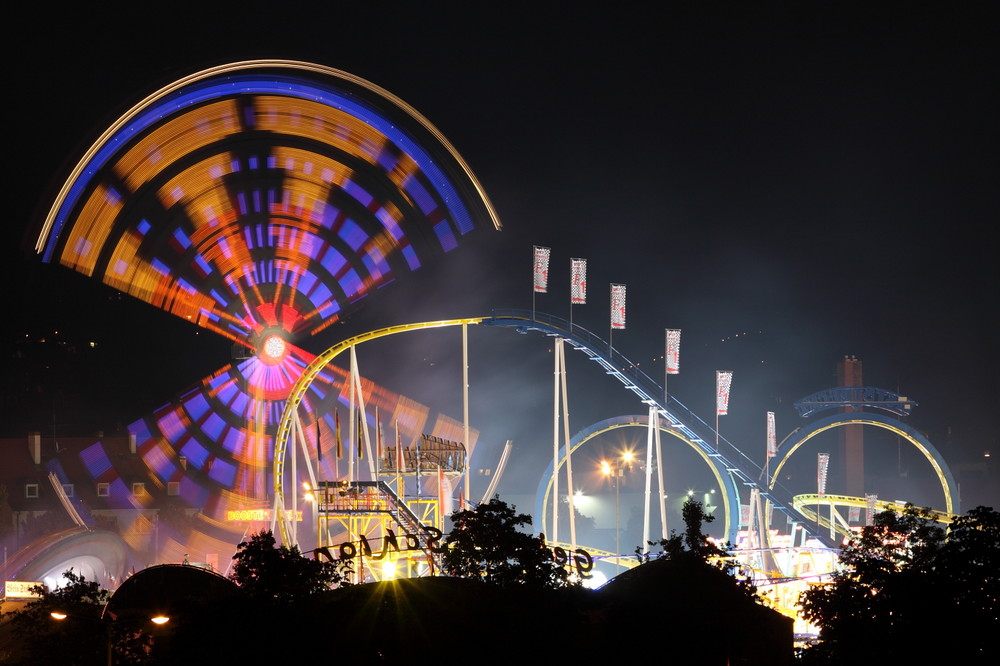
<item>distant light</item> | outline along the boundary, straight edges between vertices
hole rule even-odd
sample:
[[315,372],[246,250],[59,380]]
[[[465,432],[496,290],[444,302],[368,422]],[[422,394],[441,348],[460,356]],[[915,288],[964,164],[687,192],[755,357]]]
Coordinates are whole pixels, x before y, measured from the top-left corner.
[[600,571],[593,571],[590,579],[585,579],[583,582],[583,587],[591,589],[597,589],[604,585],[608,581],[606,574]]
[[50,612],[51,617],[57,620],[63,620],[67,618],[68,614],[57,611]]
[[169,617],[162,615],[157,615],[159,616],[152,617],[151,620],[154,624],[162,625],[170,621]]

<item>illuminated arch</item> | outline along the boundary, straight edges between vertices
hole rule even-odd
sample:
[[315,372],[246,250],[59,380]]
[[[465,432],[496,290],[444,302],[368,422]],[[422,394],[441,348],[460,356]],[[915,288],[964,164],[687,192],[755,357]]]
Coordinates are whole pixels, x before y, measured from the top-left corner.
[[[225,511],[267,496],[274,433],[288,393],[315,356],[300,345],[352,312],[373,291],[443,257],[473,233],[501,228],[497,214],[468,165],[437,128],[403,100],[362,78],[318,64],[287,60],[252,60],[216,66],[187,76],[142,99],[104,131],[77,162],[40,223],[35,249],[46,262],[58,263],[233,341],[237,357],[162,407],[128,427],[156,486],[170,487],[191,506],[201,507],[205,518],[191,550],[221,551],[232,548],[234,526],[225,525]],[[321,451],[331,448],[334,411],[343,401],[344,371],[330,366],[317,376],[308,399],[310,422]],[[415,428],[441,423],[426,407],[407,400]],[[372,385],[373,403],[390,413],[402,398]],[[95,476],[107,473],[105,452],[95,451],[86,464]]]
[[944,512],[950,515],[959,512],[959,496],[957,487],[949,468],[943,458],[933,445],[921,434],[907,425],[894,418],[876,413],[854,412],[831,415],[809,424],[797,438],[791,441],[790,446],[784,451],[769,480],[769,487],[773,488],[783,466],[794,452],[813,437],[823,432],[837,427],[851,424],[870,425],[888,430],[904,438],[916,447],[930,463],[936,474],[943,490],[945,505]]
[[[707,454],[701,447],[687,439],[680,431],[661,423],[660,430],[677,438],[692,448],[705,461],[723,492],[723,504],[725,519],[724,530],[727,540],[736,543],[735,529],[739,524],[740,499],[738,490],[731,476],[724,467],[720,467],[717,460]],[[644,415],[629,415],[609,418],[588,427],[574,435],[570,442],[569,449],[571,454],[593,438],[612,430],[627,427],[648,427],[648,417]],[[546,534],[550,533],[547,527],[548,505],[553,484],[553,464],[550,460],[541,478],[536,494],[535,515],[541,517],[541,531]],[[562,446],[559,457],[559,468],[564,465],[567,457],[566,446]]]

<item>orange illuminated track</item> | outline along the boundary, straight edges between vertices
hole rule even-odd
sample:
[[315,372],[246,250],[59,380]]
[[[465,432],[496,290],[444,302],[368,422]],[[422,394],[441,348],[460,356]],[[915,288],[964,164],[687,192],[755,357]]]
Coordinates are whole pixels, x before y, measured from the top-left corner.
[[[838,507],[859,508],[866,509],[870,507],[867,498],[836,495],[803,494],[793,497],[793,507],[807,519],[829,529],[832,522],[837,533],[848,537],[855,532],[846,520],[834,509]],[[878,512],[887,511],[902,512],[905,508],[905,503],[896,501],[885,501],[875,500],[872,504],[872,508]],[[950,524],[956,516],[951,513],[927,509],[935,521],[944,524]],[[824,508],[828,509],[825,516],[823,512]]]

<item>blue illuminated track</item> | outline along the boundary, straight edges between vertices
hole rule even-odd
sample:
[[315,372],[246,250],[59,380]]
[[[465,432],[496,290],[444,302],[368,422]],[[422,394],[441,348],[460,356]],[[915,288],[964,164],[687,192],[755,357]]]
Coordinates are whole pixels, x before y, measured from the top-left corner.
[[[639,397],[643,404],[656,406],[663,426],[674,429],[693,445],[699,447],[727,477],[725,492],[735,493],[737,497],[730,497],[728,541],[735,543],[740,520],[740,485],[748,490],[757,489],[761,497],[786,516],[790,522],[802,524],[802,519],[794,510],[791,493],[779,486],[772,490],[757,480],[764,477],[762,468],[671,395],[665,401],[663,388],[604,340],[581,326],[558,317],[525,309],[494,309],[491,317],[484,320],[483,325],[510,327],[522,332],[537,331],[549,336],[563,338],[577,350],[582,352]],[[829,545],[829,540],[820,534],[808,534]]]

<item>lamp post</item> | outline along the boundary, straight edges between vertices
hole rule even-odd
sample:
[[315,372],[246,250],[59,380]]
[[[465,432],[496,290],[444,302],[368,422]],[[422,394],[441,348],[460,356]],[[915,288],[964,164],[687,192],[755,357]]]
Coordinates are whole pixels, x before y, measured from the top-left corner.
[[307,526],[310,543],[317,547],[319,546],[318,539],[319,530],[318,525],[318,513],[316,509],[317,494],[308,482],[303,482],[303,488],[305,492],[303,498],[306,510],[304,518]]
[[607,477],[611,477],[615,488],[615,552],[616,576],[620,569],[620,483],[626,469],[630,470],[634,456],[631,451],[626,451],[618,458],[610,462],[606,460],[601,461],[600,466],[602,474]]

